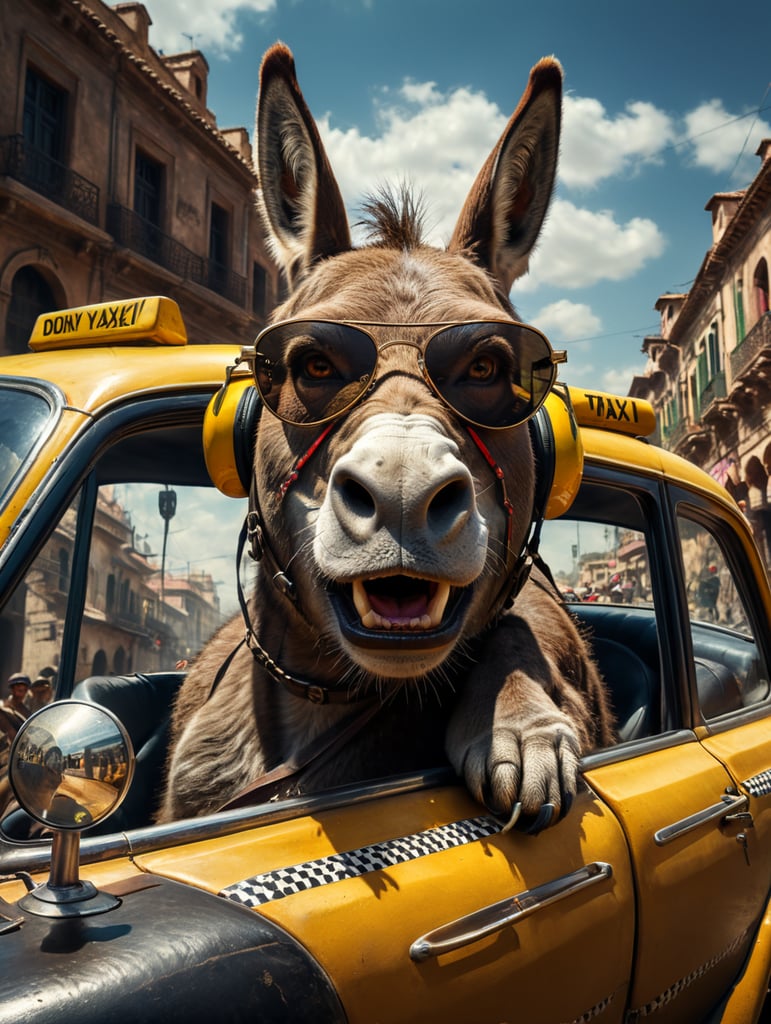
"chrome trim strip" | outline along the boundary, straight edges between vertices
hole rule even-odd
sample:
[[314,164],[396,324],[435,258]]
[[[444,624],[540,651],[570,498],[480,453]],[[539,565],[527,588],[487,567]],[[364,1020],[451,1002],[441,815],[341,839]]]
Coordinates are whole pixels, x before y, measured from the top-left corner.
[[597,883],[612,877],[612,866],[604,862],[593,862],[569,874],[513,896],[447,923],[425,934],[413,942],[409,950],[410,959],[420,962],[470,944],[513,924],[561,900]]
[[749,800],[746,795],[726,794],[721,797],[719,802],[659,830],[654,835],[654,842],[659,846],[663,846],[711,821],[724,817],[729,813],[733,813],[746,809],[749,805]]
[[[89,838],[86,831],[82,834],[80,864],[101,862],[120,857],[132,857],[193,842],[220,837],[249,829],[346,807],[352,807],[371,800],[445,786],[460,786],[457,777],[450,768],[440,768],[425,772],[385,778],[370,783],[330,790],[320,794],[283,800],[167,824]],[[0,834],[0,874],[12,874],[16,871],[38,872],[49,868],[51,854],[51,843],[43,840],[25,843],[12,842]]]
[[697,737],[691,729],[679,729],[648,737],[625,741],[587,755],[582,758],[580,764],[582,774],[607,765],[628,761],[647,754],[680,746],[687,743],[697,742]]

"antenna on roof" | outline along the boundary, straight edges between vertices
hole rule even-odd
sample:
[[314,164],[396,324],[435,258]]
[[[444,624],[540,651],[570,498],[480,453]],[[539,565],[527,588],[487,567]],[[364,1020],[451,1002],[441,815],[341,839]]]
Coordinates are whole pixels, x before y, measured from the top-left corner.
[[181,34],[189,41],[190,49],[195,49],[195,43],[196,35],[185,33]]

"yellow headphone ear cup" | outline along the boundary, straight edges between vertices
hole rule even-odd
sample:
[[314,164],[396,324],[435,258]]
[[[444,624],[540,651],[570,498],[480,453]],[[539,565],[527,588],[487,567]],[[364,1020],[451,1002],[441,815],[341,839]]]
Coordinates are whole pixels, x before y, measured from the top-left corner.
[[530,421],[537,475],[536,508],[546,519],[556,518],[568,510],[576,497],[582,479],[584,454],[580,433],[567,388],[554,387],[536,416]]
[[248,496],[250,486],[256,429],[260,410],[260,398],[250,378],[241,378],[225,383],[210,401],[204,416],[203,431],[203,445],[206,467],[212,481],[219,490],[231,497],[242,498]]

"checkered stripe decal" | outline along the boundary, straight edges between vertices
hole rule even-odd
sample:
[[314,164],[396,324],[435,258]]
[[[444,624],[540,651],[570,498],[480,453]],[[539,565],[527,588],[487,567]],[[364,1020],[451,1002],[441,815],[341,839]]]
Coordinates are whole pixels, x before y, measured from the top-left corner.
[[418,833],[265,873],[227,886],[218,894],[244,906],[253,907],[307,890],[389,867],[431,854],[464,845],[499,832],[501,827],[493,817],[485,816],[459,821]]
[[743,787],[754,797],[759,797],[771,794],[771,769],[768,769],[750,778],[742,783]]

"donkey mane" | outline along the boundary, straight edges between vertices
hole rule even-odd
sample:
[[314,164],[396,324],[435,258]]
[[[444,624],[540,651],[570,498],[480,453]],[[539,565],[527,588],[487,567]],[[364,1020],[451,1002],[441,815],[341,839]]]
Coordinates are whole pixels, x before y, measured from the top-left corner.
[[367,243],[370,247],[409,250],[426,246],[425,232],[426,210],[423,194],[416,194],[408,183],[402,182],[397,186],[383,185],[375,192],[364,197],[361,207],[363,216],[356,226],[363,229]]

